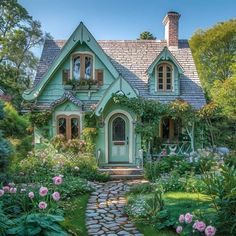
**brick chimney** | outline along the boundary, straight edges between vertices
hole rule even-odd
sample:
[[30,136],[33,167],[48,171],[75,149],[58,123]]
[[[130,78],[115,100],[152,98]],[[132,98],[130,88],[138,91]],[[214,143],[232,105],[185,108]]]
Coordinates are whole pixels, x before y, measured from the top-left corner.
[[163,21],[163,23],[165,27],[165,40],[167,41],[167,45],[169,48],[176,49],[178,48],[178,33],[179,19],[181,15],[180,14],[176,12],[171,11],[169,12],[168,12]]

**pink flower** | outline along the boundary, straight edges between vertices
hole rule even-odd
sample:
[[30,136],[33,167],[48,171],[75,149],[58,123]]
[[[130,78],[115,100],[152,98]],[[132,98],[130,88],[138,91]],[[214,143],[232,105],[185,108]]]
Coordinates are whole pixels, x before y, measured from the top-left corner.
[[203,232],[205,230],[206,226],[206,224],[202,221],[196,221],[193,226],[193,228],[201,232]]
[[46,209],[47,207],[47,203],[43,201],[39,203],[38,206],[40,209]]
[[17,188],[10,188],[9,192],[12,193],[16,193],[17,192]]
[[205,235],[208,236],[214,236],[216,232],[216,228],[210,225],[206,227],[205,231]]
[[185,218],[184,214],[181,214],[179,217],[179,222],[182,223],[185,221]]
[[10,191],[10,187],[8,186],[4,186],[3,189],[5,193],[9,192]]
[[180,234],[181,233],[183,229],[182,226],[178,226],[176,229],[177,234]]
[[4,190],[0,189],[0,197],[4,195]]
[[28,197],[32,199],[34,198],[34,192],[29,192]]
[[59,201],[60,199],[60,193],[58,192],[54,192],[52,195],[52,196],[55,201]]
[[55,185],[60,185],[62,182],[62,177],[60,176],[55,176],[54,178],[53,176],[53,181]]
[[48,188],[46,187],[41,187],[39,190],[40,197],[41,196],[46,196],[48,192]]
[[185,222],[187,223],[191,223],[192,221],[193,215],[192,215],[189,213],[188,212],[185,216]]

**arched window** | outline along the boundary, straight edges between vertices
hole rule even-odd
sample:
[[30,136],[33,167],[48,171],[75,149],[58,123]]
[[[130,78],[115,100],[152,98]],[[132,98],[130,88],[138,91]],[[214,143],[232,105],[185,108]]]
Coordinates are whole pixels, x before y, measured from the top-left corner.
[[75,115],[65,116],[67,115],[59,115],[61,116],[57,116],[57,134],[61,134],[65,136],[67,140],[68,139],[72,139],[79,138],[80,136],[80,117]]
[[115,119],[112,124],[113,135],[112,140],[115,141],[124,141],[125,139],[125,122],[123,118],[119,117],[115,118]]
[[93,79],[93,56],[89,54],[85,54],[79,53],[72,56],[72,77],[74,80],[87,79]]
[[157,66],[157,91],[172,91],[172,76],[173,70],[171,65],[167,63],[163,63]]

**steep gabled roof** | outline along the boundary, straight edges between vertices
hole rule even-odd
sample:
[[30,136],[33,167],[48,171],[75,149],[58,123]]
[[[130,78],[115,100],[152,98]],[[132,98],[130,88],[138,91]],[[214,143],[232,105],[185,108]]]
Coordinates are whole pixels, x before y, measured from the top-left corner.
[[[158,57],[166,46],[166,41],[150,40],[99,40],[97,41],[110,60],[110,61],[118,72],[134,89],[138,91],[139,95],[149,99],[159,100],[161,102],[168,102],[180,98],[188,102],[195,107],[198,108],[202,107],[205,103],[205,99],[190,48],[187,40],[179,40],[179,46],[177,50],[170,50],[171,53],[183,70],[183,73],[180,77],[180,96],[170,95],[166,95],[150,94],[148,84],[148,75],[147,70]],[[35,83],[38,83],[42,79],[55,57],[59,54],[61,49],[66,42],[66,41],[47,40],[45,43],[41,59],[40,60],[37,72]]]
[[165,46],[163,49],[153,62],[149,67],[147,70],[148,75],[149,74],[152,74],[155,66],[161,61],[167,61],[169,60],[173,62],[177,68],[179,73],[182,74],[184,73],[184,71],[181,65],[178,61],[170,51],[168,48],[168,47]]
[[[59,50],[57,55],[49,56],[54,59],[51,62],[47,63],[47,67],[45,72],[32,89],[26,90],[23,94],[23,98],[26,100],[33,100],[37,98],[37,97],[40,93],[42,89],[46,84],[65,59],[73,50],[78,44],[86,43],[87,46],[97,55],[107,68],[113,76],[114,78],[118,78],[119,74],[112,64],[103,50],[82,22],[79,25],[68,40],[64,44],[61,49],[62,50]],[[44,61],[44,58],[41,57],[41,61]],[[50,53],[50,49],[49,47],[49,51]],[[40,64],[39,67],[40,69]]]

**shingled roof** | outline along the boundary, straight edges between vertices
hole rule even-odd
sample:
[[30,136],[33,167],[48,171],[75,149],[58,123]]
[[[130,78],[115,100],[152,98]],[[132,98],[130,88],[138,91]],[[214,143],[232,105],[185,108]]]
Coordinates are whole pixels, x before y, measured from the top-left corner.
[[[188,102],[196,108],[202,107],[205,103],[205,98],[200,83],[196,68],[189,45],[187,40],[179,40],[179,46],[177,50],[170,50],[182,67],[185,73],[180,78],[180,96],[170,95],[154,95],[149,93],[148,82],[148,76],[146,72],[149,67],[166,45],[166,41],[150,40],[102,40],[98,41],[99,44],[108,56],[114,66],[124,79],[128,81],[132,87],[136,89],[139,93],[139,95],[148,99],[154,99],[163,102],[168,102],[180,98]],[[34,85],[37,84],[42,78],[51,64],[58,55],[66,41],[62,40],[46,40],[44,46],[41,58],[38,67]]]

